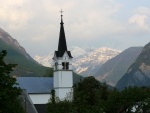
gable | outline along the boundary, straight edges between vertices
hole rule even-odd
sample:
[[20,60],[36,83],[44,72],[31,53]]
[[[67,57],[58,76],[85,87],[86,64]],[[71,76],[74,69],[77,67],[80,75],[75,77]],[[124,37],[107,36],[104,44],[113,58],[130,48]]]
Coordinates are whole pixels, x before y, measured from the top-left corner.
[[68,54],[65,50],[65,52],[62,59],[65,60],[66,60],[70,59]]
[[57,51],[55,51],[54,56],[54,58],[56,54],[56,57],[63,57],[64,54],[67,53],[69,57],[69,58],[73,58],[70,51],[61,52]]

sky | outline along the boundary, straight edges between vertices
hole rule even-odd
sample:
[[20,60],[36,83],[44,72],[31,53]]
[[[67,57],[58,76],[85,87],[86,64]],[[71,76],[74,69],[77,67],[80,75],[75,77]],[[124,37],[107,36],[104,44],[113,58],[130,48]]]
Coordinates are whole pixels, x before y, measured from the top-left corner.
[[51,52],[57,50],[58,46],[59,33],[60,29],[60,9],[64,10],[63,15],[64,26],[68,49],[73,46],[84,47],[97,47],[95,48],[103,47],[107,47],[119,50],[124,50],[130,47],[135,46],[143,46],[150,42],[150,0],[0,0],[0,27],[10,34],[14,38],[20,43],[32,57],[36,55],[43,56],[47,55]]

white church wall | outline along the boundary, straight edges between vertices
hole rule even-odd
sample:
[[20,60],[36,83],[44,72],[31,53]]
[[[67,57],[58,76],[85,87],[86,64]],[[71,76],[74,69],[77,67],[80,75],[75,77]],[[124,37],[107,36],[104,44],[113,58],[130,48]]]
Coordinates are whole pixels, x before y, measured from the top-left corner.
[[54,88],[61,87],[59,88],[63,87],[61,88],[66,87],[72,87],[73,83],[73,80],[72,71],[56,71],[58,72],[54,72]]
[[51,96],[50,94],[29,94],[29,96],[31,99],[34,105],[35,104],[47,104]]
[[72,100],[73,93],[73,89],[71,88],[63,88],[61,89],[60,87],[59,89],[55,89],[55,93],[56,97],[57,97],[61,100],[67,99],[68,100]]
[[66,98],[72,91],[73,81],[73,74],[72,73],[74,72],[70,71],[55,71],[54,74],[54,84],[55,94],[57,98],[58,96],[60,100],[62,100]]
[[62,64],[59,64],[57,68],[62,70],[63,66],[62,68]]
[[72,88],[73,82],[72,71],[62,71],[61,73],[63,77],[60,76],[59,81],[60,85],[63,87],[70,87],[71,86]]
[[73,69],[72,64],[69,63],[69,69],[73,70],[71,69]]
[[58,71],[56,72],[54,72],[54,78],[53,81],[54,79],[53,85],[54,83],[54,88],[58,87],[59,86],[59,82],[56,82],[59,80]]

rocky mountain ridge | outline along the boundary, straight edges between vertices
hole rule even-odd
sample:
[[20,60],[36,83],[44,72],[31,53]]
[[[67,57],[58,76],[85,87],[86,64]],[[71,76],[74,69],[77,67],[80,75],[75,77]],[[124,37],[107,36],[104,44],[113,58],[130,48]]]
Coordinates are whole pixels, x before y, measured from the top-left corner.
[[140,54],[137,58],[135,62],[130,66],[125,74],[119,81],[116,86],[117,88],[121,90],[125,88],[125,87],[132,86],[150,86],[150,43],[147,43],[149,44],[145,45]]
[[[29,60],[33,60],[33,58],[27,53],[25,49],[21,46],[20,45],[17,40],[13,38],[5,31],[1,28],[0,29],[0,39],[6,43],[8,45],[9,45],[14,48],[21,53],[27,57],[25,58],[31,59]],[[4,46],[4,48],[5,48],[5,47]]]
[[108,84],[112,86],[115,86],[117,83],[127,71],[127,70],[130,66],[136,59],[141,52],[142,51],[142,47],[131,47],[121,52],[120,54],[109,60],[105,63],[102,66],[97,72],[97,73],[93,76],[97,79],[102,82],[106,82]]
[[47,67],[45,67],[38,63],[27,53],[25,49],[21,46],[20,45],[17,40],[13,38],[6,32],[2,29],[0,27],[0,51],[5,50],[7,51],[7,54],[4,60],[5,60],[6,63],[11,64],[17,64],[16,68],[14,70],[11,74],[13,76],[47,76],[46,70],[49,70],[49,74],[52,74],[52,69]]

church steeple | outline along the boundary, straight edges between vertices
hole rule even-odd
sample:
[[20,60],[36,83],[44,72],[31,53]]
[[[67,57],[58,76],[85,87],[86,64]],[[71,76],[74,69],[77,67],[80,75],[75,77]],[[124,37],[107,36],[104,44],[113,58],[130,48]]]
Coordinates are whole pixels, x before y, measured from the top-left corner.
[[[59,40],[58,47],[58,51],[60,54],[64,54],[65,51],[67,51],[67,46],[65,34],[64,28],[63,23],[64,25],[63,20],[63,16],[61,13],[61,18],[60,29]],[[62,12],[62,11],[61,10],[61,12]]]
[[65,34],[64,27],[63,18],[63,14],[62,16],[63,11],[61,9],[60,13],[61,11],[61,17],[60,30],[59,36],[58,49],[59,50],[55,51],[56,57],[62,57],[63,56],[66,51],[68,55],[70,58],[73,58],[71,55],[70,51],[67,50],[67,46]]
[[73,78],[72,61],[73,56],[72,58],[71,53],[71,52],[67,50],[67,46],[65,34],[64,27],[62,11],[63,12],[61,9],[60,13],[61,11],[61,16],[60,31],[59,36],[58,49],[59,50],[55,51],[53,59],[53,63],[54,75],[53,74],[54,78],[54,82],[53,86],[54,84],[55,96],[57,97],[61,100],[67,99],[67,95],[70,94],[72,94]]

